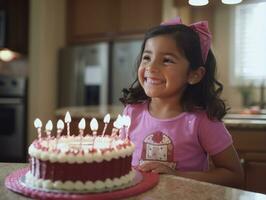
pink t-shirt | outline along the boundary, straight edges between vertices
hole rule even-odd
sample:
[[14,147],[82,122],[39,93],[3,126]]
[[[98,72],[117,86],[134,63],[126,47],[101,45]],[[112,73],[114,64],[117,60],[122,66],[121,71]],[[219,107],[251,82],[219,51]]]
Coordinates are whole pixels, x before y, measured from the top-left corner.
[[204,111],[192,113],[184,112],[173,118],[167,119],[158,119],[150,115],[147,102],[139,104],[131,105],[127,105],[123,113],[130,116],[132,121],[128,133],[131,140],[136,146],[133,156],[132,165],[136,166],[144,162],[157,160],[177,170],[190,171],[206,171],[208,168],[208,155],[214,155],[224,150],[232,144],[232,138],[222,122],[209,120],[205,112]]

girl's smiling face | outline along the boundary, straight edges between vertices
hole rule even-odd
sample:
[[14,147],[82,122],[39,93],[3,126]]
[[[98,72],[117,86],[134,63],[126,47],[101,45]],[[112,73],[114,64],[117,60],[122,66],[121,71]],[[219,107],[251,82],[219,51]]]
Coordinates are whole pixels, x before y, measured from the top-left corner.
[[187,84],[189,77],[189,63],[188,61],[176,46],[174,39],[167,35],[153,37],[147,40],[145,46],[138,71],[138,79],[146,94],[148,96],[152,98],[176,98],[179,100]]

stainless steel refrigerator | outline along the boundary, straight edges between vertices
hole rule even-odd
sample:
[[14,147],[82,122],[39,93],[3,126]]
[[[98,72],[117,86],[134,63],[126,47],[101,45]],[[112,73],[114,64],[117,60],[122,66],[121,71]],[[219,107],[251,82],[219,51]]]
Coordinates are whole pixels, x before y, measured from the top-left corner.
[[128,41],[116,41],[113,45],[112,52],[112,56],[111,75],[112,73],[111,80],[111,99],[110,103],[116,105],[120,104],[119,98],[123,95],[122,94],[121,92],[123,88],[128,88],[133,81],[135,80],[137,71],[136,66],[136,60],[139,54],[142,42],[143,41],[137,40],[132,40]]
[[123,88],[128,87],[132,83],[136,76],[136,71],[135,62],[141,47],[141,40],[122,40],[120,41],[104,42],[68,47],[61,49],[59,53],[58,89],[58,107],[91,105],[120,105],[119,98],[121,96],[121,92]]

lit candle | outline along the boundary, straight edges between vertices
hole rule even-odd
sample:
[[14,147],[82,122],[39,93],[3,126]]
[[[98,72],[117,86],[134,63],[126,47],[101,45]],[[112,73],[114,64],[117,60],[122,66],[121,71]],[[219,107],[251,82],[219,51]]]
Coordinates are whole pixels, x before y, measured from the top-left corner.
[[40,141],[41,137],[41,131],[42,123],[40,119],[38,118],[36,118],[34,122],[34,125],[37,130],[38,134],[38,138]]
[[129,138],[129,128],[131,124],[131,118],[129,116],[125,115],[124,118],[125,131],[126,135],[126,140],[130,139]]
[[68,110],[65,116],[65,122],[67,125],[67,136],[70,136],[70,127],[71,117],[69,112]]
[[56,143],[55,148],[57,148],[58,143],[61,133],[64,128],[64,123],[60,118],[57,123],[57,128]]
[[84,131],[86,124],[85,120],[86,119],[82,118],[79,123],[78,125],[80,136],[80,151],[82,147],[82,140],[84,132]]
[[117,118],[114,122],[113,124],[114,128],[113,127],[111,137],[116,137],[118,132],[119,132],[119,131],[123,126],[123,119],[121,115],[119,114]]
[[110,121],[110,114],[109,113],[105,115],[104,120],[104,125],[105,123],[104,128],[102,133],[102,137],[103,137],[106,131],[108,124]]
[[49,150],[49,144],[51,136],[51,132],[53,128],[53,125],[51,120],[49,120],[46,124],[45,128],[47,136],[47,146]]
[[116,120],[114,121],[113,126],[114,126],[112,130],[111,139],[109,144],[109,148],[112,148],[112,146],[114,139],[118,138],[117,137],[117,134],[119,131],[123,126],[123,119],[121,115],[119,114]]
[[92,131],[93,136],[96,136],[97,134],[98,127],[98,123],[96,119],[97,118],[93,118],[90,123],[90,127],[93,132]]
[[92,145],[94,148],[94,145],[97,134],[98,127],[98,123],[96,119],[94,118],[93,118],[90,123],[90,127],[92,131],[93,139],[93,145]]

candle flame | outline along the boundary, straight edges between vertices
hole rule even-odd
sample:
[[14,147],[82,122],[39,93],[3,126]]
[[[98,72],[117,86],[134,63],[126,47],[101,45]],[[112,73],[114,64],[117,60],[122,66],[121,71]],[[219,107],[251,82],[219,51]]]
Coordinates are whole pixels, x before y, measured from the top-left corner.
[[61,130],[64,129],[64,123],[60,118],[57,123],[57,129]]
[[110,121],[110,114],[109,113],[105,115],[104,119],[104,123],[109,123]]
[[119,113],[117,119],[117,120],[121,120],[122,118],[122,117]]
[[40,119],[38,118],[37,117],[34,121],[34,124],[35,128],[41,128],[42,127],[42,123]]
[[119,129],[123,127],[124,123],[123,117],[122,117],[119,113],[118,117],[117,121],[118,119]]
[[129,116],[125,115],[124,118],[124,124],[127,128],[128,127],[131,125],[131,118]]
[[71,121],[71,117],[69,112],[68,110],[65,116],[65,123],[70,123]]
[[50,119],[46,124],[45,128],[47,132],[48,131],[52,131],[53,127],[52,121]]
[[123,127],[123,119],[121,115],[119,114],[117,118],[114,122],[113,124],[115,128],[120,129]]
[[84,130],[86,125],[85,119],[83,118],[82,118],[79,123],[78,126],[78,127],[80,130]]
[[93,118],[90,123],[90,127],[92,131],[97,131],[98,129],[98,123],[96,119],[97,118]]
[[119,126],[117,120],[115,120],[113,124],[114,127],[118,129],[119,129]]

